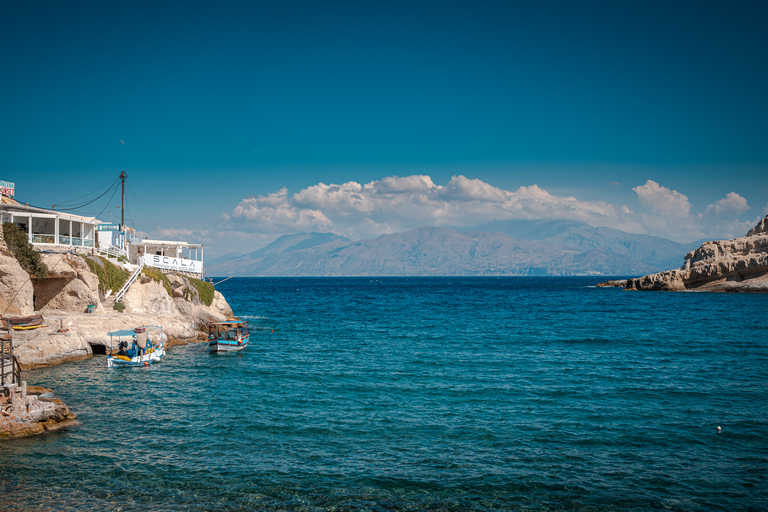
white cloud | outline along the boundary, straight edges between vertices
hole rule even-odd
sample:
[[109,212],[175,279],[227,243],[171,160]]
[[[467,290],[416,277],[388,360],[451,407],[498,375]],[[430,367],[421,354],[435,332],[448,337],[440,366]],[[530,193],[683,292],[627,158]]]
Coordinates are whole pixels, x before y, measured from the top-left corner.
[[353,239],[369,238],[422,226],[464,227],[469,228],[494,221],[518,219],[539,220],[577,220],[596,226],[604,226],[632,233],[652,234],[682,241],[688,241],[715,235],[722,237],[741,236],[744,223],[737,219],[738,214],[750,209],[745,200],[733,191],[709,207],[705,213],[692,214],[688,197],[651,180],[633,188],[645,212],[635,212],[626,205],[616,205],[602,201],[583,201],[573,197],[554,196],[537,185],[522,186],[513,191],[501,189],[481,180],[457,175],[444,185],[435,184],[429,175],[413,175],[404,177],[392,176],[362,184],[352,181],[341,184],[318,183],[292,194],[284,188],[270,194],[245,198],[229,214],[224,214],[217,234],[218,240],[234,240],[238,237],[254,242],[273,239],[275,234],[316,231],[331,232]]
[[669,216],[684,217],[689,214],[691,207],[687,196],[675,191],[660,185],[656,182],[649,179],[644,185],[635,187],[631,190],[635,191],[642,206],[650,207],[653,211]]
[[708,205],[706,211],[718,214],[725,212],[732,211],[737,213],[742,213],[750,209],[745,198],[734,192],[730,192],[723,198],[712,204]]
[[203,237],[207,236],[208,232],[207,230],[194,230],[182,228],[158,228],[159,234],[165,237],[188,238],[191,236],[196,236]]
[[331,228],[331,221],[318,209],[295,207],[288,198],[287,188],[283,188],[266,196],[252,197],[244,199],[227,217],[236,221],[240,221],[240,225],[251,225],[253,231],[280,232],[300,232]]
[[601,202],[580,201],[573,197],[556,197],[536,185],[521,187],[515,191],[504,190],[477,179],[455,176],[445,185],[436,185],[428,175],[414,175],[403,177],[392,176],[364,184],[351,181],[341,184],[318,183],[291,195],[285,188],[267,195],[243,199],[231,213],[223,216],[227,229],[248,232],[286,232],[329,231],[355,239],[372,237],[426,225],[458,227],[470,227],[496,220],[521,219],[573,219],[637,232],[641,229],[627,217],[628,209]]

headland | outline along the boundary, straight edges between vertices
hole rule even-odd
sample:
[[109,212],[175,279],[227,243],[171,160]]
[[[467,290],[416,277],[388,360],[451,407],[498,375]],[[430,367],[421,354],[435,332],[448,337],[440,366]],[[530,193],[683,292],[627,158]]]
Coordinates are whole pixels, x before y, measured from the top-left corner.
[[688,253],[683,264],[680,268],[652,274],[623,281],[608,281],[597,285],[623,287],[627,290],[701,291],[724,292],[768,292],[768,215],[742,237],[728,240],[706,242],[697,249]]
[[8,321],[4,348],[7,362],[0,386],[0,439],[24,437],[67,428],[77,424],[76,415],[49,390],[29,385],[25,378],[29,370],[90,358],[95,354],[106,354],[116,347],[108,332],[145,325],[161,326],[166,347],[205,339],[204,330],[209,323],[232,317],[232,311],[226,300],[210,283],[179,273],[146,267],[136,272],[136,278],[118,302],[114,301],[114,292],[125,284],[131,274],[119,261],[102,256],[66,253],[40,253],[40,258],[49,270],[45,278],[38,277],[23,268],[5,244],[0,230],[0,310],[5,318],[34,316],[43,318],[39,325],[26,329],[13,329]]

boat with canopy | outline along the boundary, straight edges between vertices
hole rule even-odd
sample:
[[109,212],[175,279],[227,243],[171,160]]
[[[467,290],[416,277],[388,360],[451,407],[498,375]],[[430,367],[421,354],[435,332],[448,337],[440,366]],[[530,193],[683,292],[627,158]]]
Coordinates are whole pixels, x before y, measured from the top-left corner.
[[[131,329],[126,329],[109,332],[110,340],[110,354],[107,358],[107,368],[129,366],[146,366],[161,359],[165,354],[163,339],[162,327],[156,326],[142,326]],[[117,351],[114,352],[115,341],[117,344]]]
[[217,352],[227,352],[241,350],[248,346],[249,340],[249,333],[247,327],[247,322],[238,318],[232,318],[225,321],[211,323],[209,326],[209,348],[212,353]]

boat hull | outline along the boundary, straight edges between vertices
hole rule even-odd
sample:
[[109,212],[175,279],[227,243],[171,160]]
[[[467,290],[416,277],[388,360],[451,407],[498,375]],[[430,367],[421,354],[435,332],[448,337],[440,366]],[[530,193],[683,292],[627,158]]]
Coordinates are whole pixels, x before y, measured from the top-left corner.
[[211,353],[239,351],[247,347],[249,343],[249,337],[245,337],[242,341],[239,342],[235,340],[211,340],[209,343],[209,348]]
[[107,364],[108,368],[119,367],[134,367],[147,366],[154,362],[158,362],[165,354],[164,348],[157,348],[150,353],[134,357],[129,360],[127,360],[111,356],[107,358]]

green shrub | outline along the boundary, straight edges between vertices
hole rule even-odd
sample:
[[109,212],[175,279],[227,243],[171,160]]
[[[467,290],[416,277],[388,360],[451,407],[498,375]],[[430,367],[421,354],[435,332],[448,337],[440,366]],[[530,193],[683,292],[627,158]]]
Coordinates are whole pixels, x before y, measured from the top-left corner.
[[188,278],[188,280],[197,290],[200,299],[206,306],[210,306],[213,302],[215,290],[213,284],[198,279],[192,278]]
[[[85,258],[90,270],[98,276],[99,280],[99,290],[103,295],[109,289],[114,293],[120,290],[130,276],[129,272],[113,264],[107,260],[96,256]],[[99,259],[98,263],[95,258]]]
[[45,279],[48,274],[48,268],[42,260],[39,253],[35,251],[31,243],[29,243],[26,233],[22,232],[16,224],[9,222],[3,223],[3,235],[8,248],[17,260],[22,268],[39,279]]
[[164,273],[158,269],[149,267],[144,267],[143,274],[155,281],[163,285],[168,294],[172,298],[173,296],[173,290],[170,281]]
[[121,302],[115,302],[113,305],[113,309],[121,313],[125,310],[125,305]]

